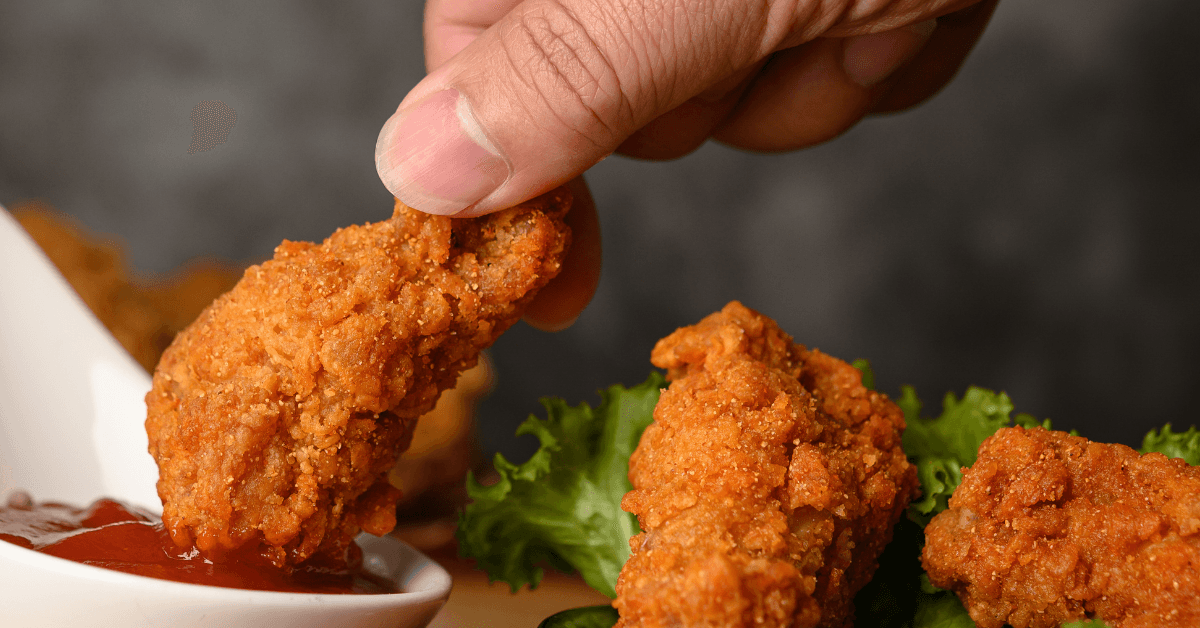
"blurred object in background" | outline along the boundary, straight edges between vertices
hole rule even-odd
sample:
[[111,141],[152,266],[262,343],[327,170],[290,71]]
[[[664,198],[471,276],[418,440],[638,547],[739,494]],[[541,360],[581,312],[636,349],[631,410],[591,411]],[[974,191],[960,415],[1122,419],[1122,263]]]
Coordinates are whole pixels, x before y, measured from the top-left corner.
[[452,541],[458,511],[467,501],[464,481],[467,471],[474,469],[477,473],[487,466],[477,443],[475,427],[475,413],[477,402],[492,390],[493,372],[487,353],[482,353],[477,365],[461,374],[454,388],[444,392],[433,410],[419,419],[410,447],[405,451],[389,474],[389,481],[404,492],[398,504],[398,524],[395,534],[418,549],[430,550],[447,545]]
[[192,323],[211,302],[232,288],[242,276],[244,269],[231,263],[212,259],[197,259],[187,263],[175,272],[158,281],[143,286],[143,293],[162,316],[172,337]]
[[192,262],[181,269],[158,280],[147,281],[134,278],[125,262],[122,247],[113,236],[90,233],[68,216],[39,201],[28,201],[14,205],[12,213],[47,255],[97,317],[129,353],[148,371],[152,372],[161,355],[177,333],[189,324],[214,299],[231,288],[241,276],[241,269],[231,264],[206,260]]

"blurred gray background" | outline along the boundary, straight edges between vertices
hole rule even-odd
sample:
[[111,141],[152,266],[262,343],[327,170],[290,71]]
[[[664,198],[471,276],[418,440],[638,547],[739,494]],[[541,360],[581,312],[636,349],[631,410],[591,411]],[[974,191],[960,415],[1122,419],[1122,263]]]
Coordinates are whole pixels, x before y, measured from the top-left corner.
[[[869,357],[884,392],[909,382],[934,409],[943,393],[975,384],[1008,391],[1020,409],[1099,439],[1138,444],[1145,429],[1171,420],[1179,428],[1198,422],[1193,399],[1200,376],[1200,200],[1200,59],[1195,50],[1200,4],[1192,0],[1004,0],[977,49],[951,86],[930,102],[907,113],[869,120],[829,144],[789,155],[752,155],[712,144],[675,163],[648,163],[610,157],[588,175],[601,215],[607,260],[598,295],[574,327],[556,335],[517,326],[493,348],[499,387],[480,409],[482,447],[522,459],[535,445],[511,434],[544,394],[595,402],[598,387],[643,380],[654,340],[737,299],[777,319],[797,340],[846,359]],[[419,1],[0,0],[0,204],[42,198],[97,231],[119,235],[139,272],[165,272],[198,255],[254,262],[267,257],[282,238],[320,240],[341,225],[387,218],[391,199],[374,172],[373,149],[378,129],[423,73]],[[236,125],[207,151],[193,145],[191,112],[204,101],[224,103],[237,113]]]

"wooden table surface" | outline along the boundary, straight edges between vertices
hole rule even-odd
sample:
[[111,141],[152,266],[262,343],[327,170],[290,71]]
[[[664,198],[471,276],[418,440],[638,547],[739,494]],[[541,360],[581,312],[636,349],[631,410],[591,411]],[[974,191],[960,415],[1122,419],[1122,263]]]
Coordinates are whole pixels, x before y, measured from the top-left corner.
[[485,573],[474,568],[473,563],[457,557],[451,548],[427,553],[445,567],[453,577],[453,588],[448,602],[430,624],[430,628],[536,628],[542,620],[558,611],[576,607],[607,604],[611,601],[605,596],[591,589],[576,575],[565,575],[549,569],[537,589],[531,591],[525,588],[514,594],[506,583],[489,584]]

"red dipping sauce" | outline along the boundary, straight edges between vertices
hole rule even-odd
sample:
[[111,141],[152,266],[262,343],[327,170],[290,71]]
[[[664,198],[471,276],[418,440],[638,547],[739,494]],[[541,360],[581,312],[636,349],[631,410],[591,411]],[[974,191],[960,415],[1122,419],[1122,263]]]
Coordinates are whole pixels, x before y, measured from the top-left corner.
[[34,504],[27,494],[15,493],[9,497],[7,506],[0,508],[0,540],[68,560],[117,571],[184,583],[253,590],[333,594],[370,594],[399,592],[390,581],[361,570],[362,551],[354,544],[348,565],[327,565],[311,561],[286,569],[276,568],[256,546],[238,549],[214,560],[195,549],[181,550],[171,540],[159,518],[148,512],[112,499],[99,499],[84,509],[56,503]]

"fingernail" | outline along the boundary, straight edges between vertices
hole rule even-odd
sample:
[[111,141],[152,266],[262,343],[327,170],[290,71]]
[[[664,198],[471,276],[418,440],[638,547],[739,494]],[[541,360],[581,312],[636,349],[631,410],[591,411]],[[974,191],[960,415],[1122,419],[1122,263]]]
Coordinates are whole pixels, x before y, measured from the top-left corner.
[[870,87],[879,83],[916,55],[929,39],[937,25],[936,19],[923,22],[885,32],[850,37],[843,43],[843,69],[851,80],[863,87]]
[[385,124],[378,138],[376,150],[377,171],[384,184],[393,195],[409,206],[432,214],[453,215],[472,205],[494,191],[508,179],[511,170],[508,163],[486,136],[467,102],[456,89],[447,88],[395,113]]

